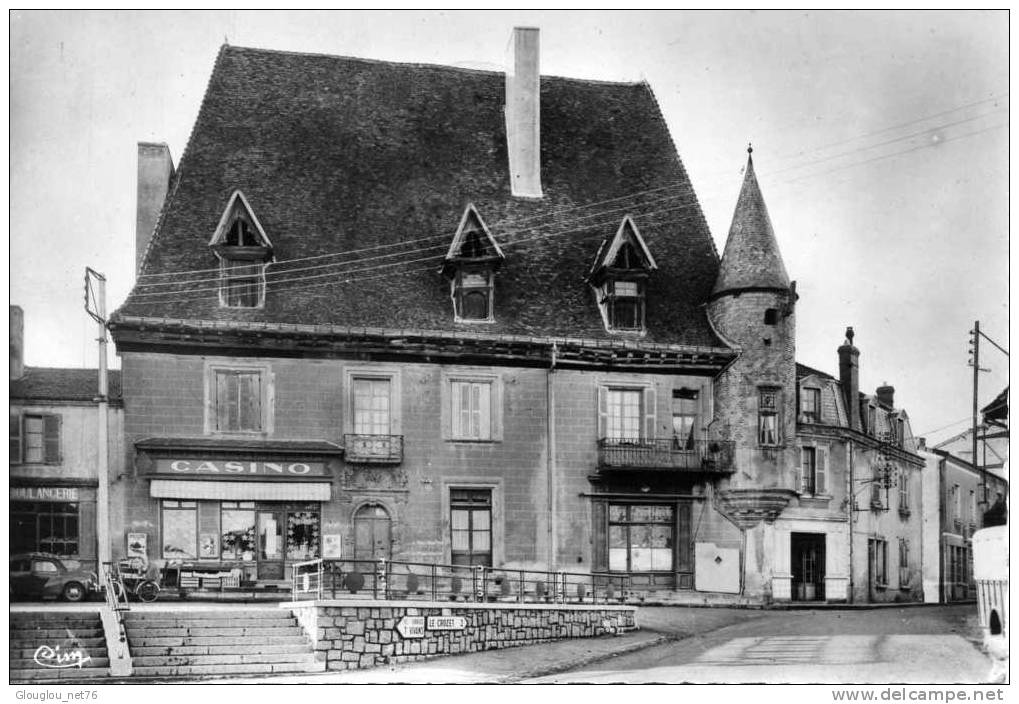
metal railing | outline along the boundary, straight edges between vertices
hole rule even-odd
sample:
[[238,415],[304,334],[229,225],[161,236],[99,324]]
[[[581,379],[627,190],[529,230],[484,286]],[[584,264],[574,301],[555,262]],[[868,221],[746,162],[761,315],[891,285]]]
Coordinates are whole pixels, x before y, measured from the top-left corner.
[[106,604],[117,620],[117,637],[120,644],[125,644],[127,640],[126,630],[123,613],[130,610],[127,591],[121,578],[119,570],[115,563],[105,562],[100,565],[98,577],[100,583],[99,587],[103,591]]
[[631,592],[630,576],[626,574],[530,570],[387,560],[378,560],[319,560],[302,563],[301,572],[294,566],[294,600],[313,591],[315,577],[308,577],[308,590],[303,589],[305,576],[319,574],[318,598],[340,598],[350,596],[375,599],[396,599],[442,601],[532,603],[623,603]]
[[734,471],[733,456],[734,442],[717,440],[707,441],[698,440],[677,442],[674,438],[652,439],[603,438],[598,441],[598,461],[601,468],[646,468],[673,469],[696,472],[727,473]]
[[292,599],[296,601],[302,598],[322,599],[323,595],[323,560],[317,559],[298,563],[291,566],[292,580]]
[[395,435],[345,434],[344,439],[344,457],[347,462],[386,464],[398,464],[402,462],[403,456],[403,435]]

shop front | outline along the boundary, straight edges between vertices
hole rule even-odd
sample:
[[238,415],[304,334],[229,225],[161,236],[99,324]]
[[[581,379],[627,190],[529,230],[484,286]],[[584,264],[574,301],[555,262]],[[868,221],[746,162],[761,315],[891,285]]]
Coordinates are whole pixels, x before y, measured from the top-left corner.
[[94,483],[86,485],[61,485],[58,481],[45,485],[14,485],[10,487],[9,521],[10,555],[35,552],[50,553],[65,559],[79,562],[90,569],[95,569],[96,551],[96,489]]
[[332,498],[332,470],[328,454],[338,454],[338,447],[322,442],[324,452],[312,453],[304,446],[302,454],[273,454],[256,460],[250,451],[239,454],[225,452],[165,454],[151,451],[146,475],[149,480],[149,497],[159,511],[154,533],[128,531],[126,535],[126,556],[158,560],[167,570],[171,587],[175,580],[181,589],[214,589],[282,586],[290,577],[290,565],[323,557],[323,516]]

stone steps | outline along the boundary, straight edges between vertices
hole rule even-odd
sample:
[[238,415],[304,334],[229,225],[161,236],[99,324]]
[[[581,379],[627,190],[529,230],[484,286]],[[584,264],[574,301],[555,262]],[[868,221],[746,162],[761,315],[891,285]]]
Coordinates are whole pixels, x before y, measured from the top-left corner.
[[30,650],[34,652],[36,648],[42,645],[48,645],[52,647],[59,645],[63,647],[70,644],[91,650],[99,648],[105,649],[106,645],[105,638],[101,635],[97,637],[68,639],[65,633],[62,638],[51,639],[47,641],[34,637],[28,637],[12,636],[8,643],[11,650]]
[[220,676],[324,671],[326,663],[317,658],[309,639],[291,612],[277,608],[260,610],[225,610],[206,609],[186,612],[164,611],[139,611],[128,614],[125,623],[129,645],[131,650],[135,677],[194,678]]
[[52,641],[61,642],[71,640],[85,640],[105,637],[101,626],[93,626],[86,628],[23,628],[10,628],[10,638],[24,640],[36,639],[41,642]]
[[9,670],[9,677],[11,682],[75,681],[86,680],[107,679],[110,675],[107,667],[97,668],[67,668],[59,669],[39,667],[33,663],[35,669],[13,669]]
[[[22,658],[11,658],[9,662],[9,667],[13,670],[33,670],[42,668],[34,660],[32,656]],[[100,656],[89,653],[90,659],[82,669],[104,669],[109,667],[109,659],[104,649],[103,654]],[[66,668],[69,669],[78,669],[76,668]]]
[[[9,643],[9,675],[11,681],[30,682],[64,682],[100,679],[109,677],[109,660],[105,638],[99,614],[95,612],[79,612],[43,611],[39,612],[16,612],[10,614]],[[70,664],[74,660],[65,660],[66,656],[78,649],[89,658],[84,667],[48,667],[36,661],[36,654],[43,658],[47,655],[43,648],[53,649],[51,665]]]

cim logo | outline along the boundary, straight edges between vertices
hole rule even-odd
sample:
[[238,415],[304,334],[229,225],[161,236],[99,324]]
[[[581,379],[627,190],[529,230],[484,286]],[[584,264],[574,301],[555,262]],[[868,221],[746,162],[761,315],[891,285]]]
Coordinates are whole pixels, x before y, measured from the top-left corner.
[[81,669],[84,664],[91,661],[91,657],[79,649],[62,651],[60,646],[52,647],[45,644],[36,649],[33,659],[40,666],[48,668],[63,669],[75,667]]
[[246,462],[228,461],[224,462],[208,461],[174,460],[169,463],[169,470],[174,473],[201,474],[238,474],[308,476],[314,474],[311,464],[298,462],[289,463],[271,462]]

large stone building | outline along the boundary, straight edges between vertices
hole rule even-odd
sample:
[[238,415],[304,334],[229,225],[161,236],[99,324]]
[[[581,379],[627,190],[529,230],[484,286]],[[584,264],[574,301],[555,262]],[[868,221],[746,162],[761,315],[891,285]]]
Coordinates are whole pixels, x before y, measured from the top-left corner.
[[[9,408],[10,430],[9,480],[10,554],[45,552],[79,562],[95,571],[98,553],[97,498],[99,487],[99,415],[97,370],[24,366],[24,315],[20,306],[10,306],[10,353]],[[122,472],[124,453],[119,371],[109,375],[108,436],[106,452],[110,476],[117,477]]]
[[[888,577],[867,589],[867,544],[883,556],[902,526],[849,500],[879,477],[908,476],[914,460],[902,429],[906,419],[883,401],[860,397],[853,372],[836,381],[824,374],[799,374],[795,360],[795,290],[786,273],[750,159],[724,254],[720,259],[650,86],[539,76],[537,29],[517,29],[510,74],[223,46],[187,147],[175,171],[163,146],[139,146],[139,204],[140,249],[138,283],[109,323],[122,360],[128,476],[116,553],[140,543],[151,560],[177,560],[266,585],[285,580],[287,565],[313,557],[398,560],[626,574],[635,590],[693,590],[737,594],[751,600],[885,598],[901,583]],[[881,431],[861,424],[860,408],[880,404]],[[800,389],[820,404],[811,415]]]

